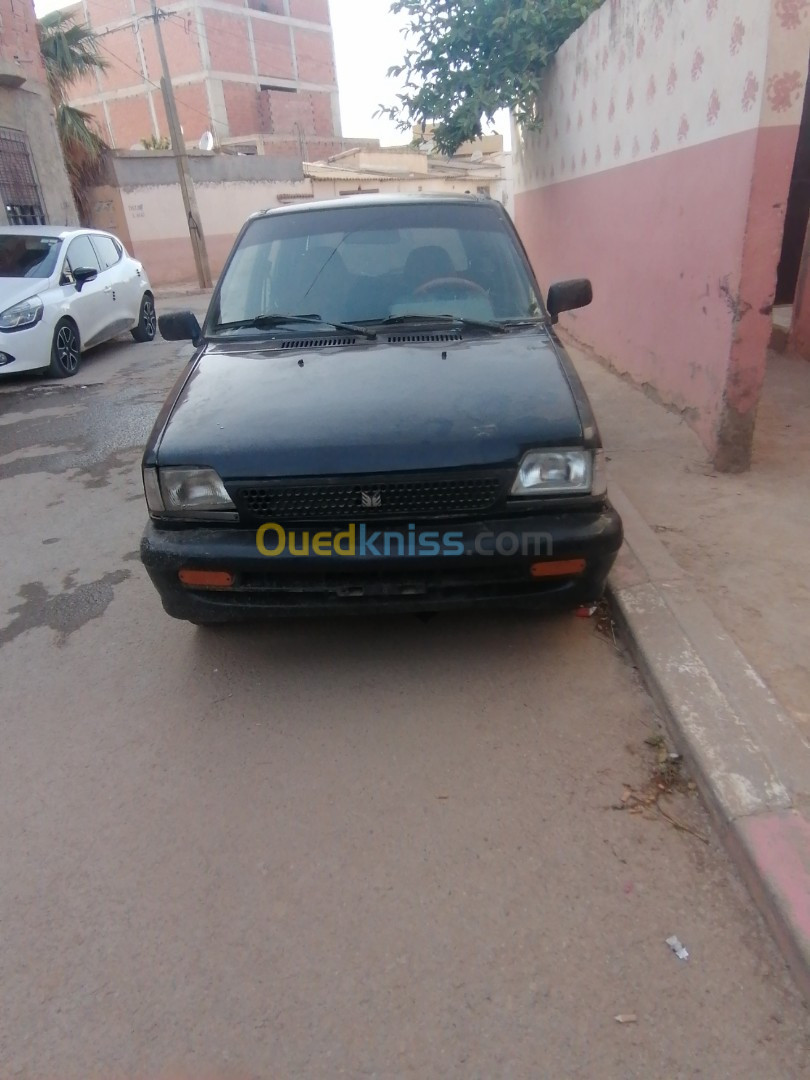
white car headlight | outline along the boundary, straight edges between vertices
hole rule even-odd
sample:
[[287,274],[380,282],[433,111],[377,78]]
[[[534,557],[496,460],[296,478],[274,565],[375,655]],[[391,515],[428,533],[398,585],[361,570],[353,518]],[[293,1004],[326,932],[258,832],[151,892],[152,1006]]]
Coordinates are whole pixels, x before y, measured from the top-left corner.
[[236,509],[216,471],[210,468],[172,467],[158,469],[146,468],[143,475],[145,496],[150,513],[161,515],[178,516],[190,515],[196,518],[207,516],[216,520],[225,517],[229,520],[237,518]]
[[0,313],[0,330],[7,331],[19,330],[30,327],[39,322],[43,314],[43,303],[39,296],[33,296],[8,308]]
[[[510,494],[520,496],[533,496],[551,494],[604,494],[604,473],[599,456],[603,451],[596,451],[596,469],[593,451],[582,449],[552,449],[529,451],[523,457]],[[602,487],[597,491],[597,483]]]

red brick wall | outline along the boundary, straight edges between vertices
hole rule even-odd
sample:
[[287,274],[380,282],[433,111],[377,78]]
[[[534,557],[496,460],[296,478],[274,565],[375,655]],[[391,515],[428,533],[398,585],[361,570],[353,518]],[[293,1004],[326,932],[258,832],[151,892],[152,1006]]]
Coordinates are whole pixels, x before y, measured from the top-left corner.
[[[189,7],[174,12],[160,23],[170,66],[174,77],[206,73],[196,14],[201,9],[211,70],[222,76],[229,135],[236,138],[261,134],[289,135],[292,149],[298,151],[298,127],[306,136],[335,137],[331,94],[302,91],[290,93],[260,91],[255,83],[241,83],[229,76],[257,77],[252,61],[255,52],[258,81],[293,80],[296,76],[289,25],[260,17],[259,12],[283,16],[288,8],[284,0],[230,0],[234,10],[214,9],[185,0]],[[144,59],[142,63],[133,26],[121,27],[103,39],[111,68],[102,78],[101,91],[111,92],[140,87],[141,93],[108,101],[114,145],[125,150],[153,132],[147,94],[152,91],[161,134],[167,131],[159,85],[161,69],[154,28],[147,19],[141,19],[140,30]],[[335,85],[336,79],[330,34],[293,26],[298,78],[305,82]],[[206,89],[203,83],[179,86],[174,82],[178,108],[187,142],[196,141],[204,130],[214,130]],[[91,23],[97,27],[132,15],[131,0],[88,0]],[[329,26],[328,0],[289,0],[290,16]],[[95,78],[76,85],[71,97],[82,102],[98,95]],[[148,14],[150,0],[135,0],[136,13]],[[0,0],[0,10],[10,6],[13,0]],[[95,105],[92,110],[98,115],[103,111]]]
[[[88,15],[90,24],[95,26],[127,18],[131,15],[130,0],[88,0]],[[149,2],[146,0],[144,10],[149,11]],[[81,21],[81,11],[79,11],[79,21]]]
[[[83,78],[76,81],[71,88],[71,94],[74,100],[78,100],[85,97],[94,96],[99,93],[99,87],[97,82],[95,73],[90,73]],[[132,76],[134,82],[136,81],[135,76]]]
[[330,20],[328,2],[328,0],[290,0],[290,13],[292,17],[324,24],[329,24]]
[[253,85],[238,83],[223,83],[223,89],[231,136],[250,135],[260,131],[259,103],[260,91]]
[[33,0],[4,0],[0,0],[0,58],[8,61],[18,60],[29,79],[40,82],[45,82],[44,70],[39,50]]
[[299,77],[302,81],[323,84],[334,84],[336,80],[332,51],[332,44],[330,36],[319,32],[296,29],[294,35]]
[[212,71],[252,74],[253,70],[247,26],[247,19],[241,16],[234,16],[210,9],[205,11],[205,25]]
[[150,136],[153,130],[151,116],[146,93],[116,100],[110,100],[107,104],[116,147],[123,150],[128,150],[142,139]]
[[[161,31],[171,71],[173,77],[200,72],[202,68],[202,58],[195,24],[190,11],[180,11],[161,21]],[[148,20],[140,23],[140,30],[147,70],[148,78],[159,83],[161,75],[161,66],[154,27]],[[114,35],[116,39],[125,32]]]
[[[203,132],[212,128],[205,85],[201,83],[179,86],[175,86],[175,98],[178,115],[184,138],[187,143],[198,141]],[[156,91],[153,98],[161,135],[168,135],[168,124],[166,119],[162,93]]]
[[310,92],[287,93],[280,91],[262,92],[262,114],[266,119],[261,131],[273,134],[283,134],[297,131],[294,125],[298,124],[304,134],[329,136],[333,135],[333,128],[331,98],[328,93]]
[[98,131],[104,140],[109,142],[109,132],[106,121],[103,104],[100,103],[86,106],[84,110],[94,118]]
[[[142,82],[142,66],[134,29],[130,27],[124,27],[102,39],[102,50],[101,54],[108,63],[108,67],[101,76],[101,90],[106,91],[139,86]],[[74,85],[70,94],[78,99],[86,95],[91,95],[98,92],[95,78],[91,76]]]
[[313,116],[313,123],[315,134],[322,136],[331,136],[335,135],[334,124],[334,117],[332,105],[332,96],[326,93],[318,92],[310,92],[310,98]]
[[293,79],[294,73],[290,44],[290,37],[288,28],[282,24],[254,18],[251,22],[259,77]]

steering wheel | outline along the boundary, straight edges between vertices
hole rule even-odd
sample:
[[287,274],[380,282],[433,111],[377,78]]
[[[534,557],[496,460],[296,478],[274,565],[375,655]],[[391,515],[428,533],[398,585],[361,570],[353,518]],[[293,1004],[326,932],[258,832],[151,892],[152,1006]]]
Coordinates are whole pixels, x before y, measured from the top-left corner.
[[458,276],[446,276],[430,279],[414,290],[414,295],[419,296],[429,292],[461,288],[465,291],[489,298],[485,288],[469,279]]

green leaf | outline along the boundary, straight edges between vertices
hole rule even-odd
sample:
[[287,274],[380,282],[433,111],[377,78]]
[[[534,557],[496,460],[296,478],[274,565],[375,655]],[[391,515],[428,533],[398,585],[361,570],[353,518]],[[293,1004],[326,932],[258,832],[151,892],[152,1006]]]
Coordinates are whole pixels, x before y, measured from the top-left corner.
[[398,95],[398,104],[379,109],[405,131],[413,125],[436,124],[435,141],[440,152],[451,155],[462,143],[481,135],[483,117],[489,119],[501,108],[509,108],[526,127],[540,127],[537,102],[542,76],[558,48],[603,0],[393,0],[391,12],[408,16],[408,46],[403,63],[390,69],[389,77],[404,78],[404,92]]

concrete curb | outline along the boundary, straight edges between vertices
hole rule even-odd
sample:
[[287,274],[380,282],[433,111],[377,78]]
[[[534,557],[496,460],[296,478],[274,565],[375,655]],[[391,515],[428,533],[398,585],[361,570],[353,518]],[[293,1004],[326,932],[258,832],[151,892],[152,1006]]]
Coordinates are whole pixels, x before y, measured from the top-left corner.
[[685,757],[722,838],[778,942],[806,1001],[810,1002],[810,817],[810,747],[695,589],[690,577],[679,567],[623,492],[612,485],[611,498],[625,525],[625,544],[609,580],[609,591],[616,619],[677,748]]
[[189,297],[203,297],[208,301],[214,289],[201,289],[198,285],[192,284],[178,285],[162,287],[156,287],[153,289],[157,302],[177,300]]

